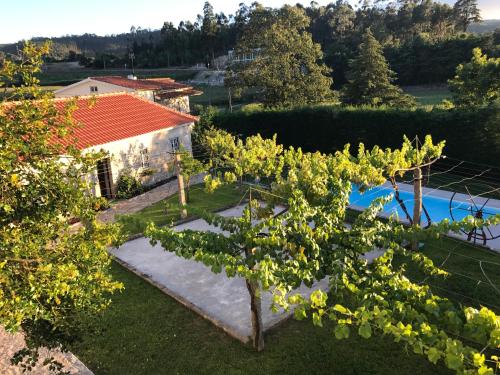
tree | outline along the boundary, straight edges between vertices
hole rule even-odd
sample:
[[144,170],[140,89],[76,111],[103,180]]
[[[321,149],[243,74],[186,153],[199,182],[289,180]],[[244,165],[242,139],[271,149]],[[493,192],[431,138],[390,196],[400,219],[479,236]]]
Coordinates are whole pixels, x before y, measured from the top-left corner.
[[358,48],[358,56],[349,64],[350,70],[347,75],[348,77],[348,83],[344,86],[342,94],[344,102],[348,104],[381,106],[379,105],[400,106],[414,105],[414,101],[409,95],[405,95],[399,87],[393,84],[395,78],[395,74],[390,68],[383,54],[381,44],[375,39],[369,27],[364,34],[361,43]]
[[337,0],[336,4],[330,3],[327,7],[327,21],[331,32],[333,32],[333,35],[340,39],[344,38],[348,32],[352,31],[354,27],[355,14],[353,9],[351,5],[347,2],[342,0]]
[[[207,222],[218,227],[228,234],[187,230],[182,232],[150,225],[146,232],[153,244],[160,243],[163,248],[180,256],[202,262],[216,272],[224,272],[230,277],[239,276],[245,278],[250,296],[254,346],[260,351],[264,346],[260,309],[260,292],[272,289],[274,308],[295,306],[295,317],[302,319],[311,315],[314,323],[320,326],[323,318],[335,321],[334,335],[339,339],[348,337],[353,327],[365,339],[377,334],[388,335],[435,363],[442,359],[447,367],[460,373],[492,373],[492,368],[498,364],[498,358],[484,354],[483,347],[500,348],[498,323],[500,318],[486,308],[479,310],[459,305],[433,294],[427,285],[410,281],[405,275],[405,270],[412,262],[429,275],[447,274],[421,253],[408,251],[403,245],[412,238],[427,239],[464,228],[500,223],[500,215],[484,221],[470,217],[461,222],[450,223],[446,221],[427,228],[405,226],[393,219],[382,221],[376,218],[387,198],[378,199],[349,226],[345,225],[350,192],[354,182],[361,190],[385,182],[385,175],[403,174],[408,167],[439,156],[445,143],[434,144],[429,136],[418,151],[407,138],[399,150],[382,150],[379,146],[367,151],[361,144],[356,155],[351,154],[349,146],[334,155],[307,153],[291,148],[285,151],[274,139],[266,140],[257,135],[241,141],[224,132],[211,139],[213,175],[206,178],[206,186],[210,191],[225,183],[231,183],[243,176],[265,180],[268,184],[256,188],[241,218],[227,218],[214,214],[200,213]],[[309,286],[327,276],[330,280],[330,292],[317,290],[307,299],[295,290],[303,283]],[[385,253],[370,265],[362,256],[376,248],[387,249]],[[276,214],[272,210],[277,204],[284,205],[285,209]],[[401,263],[392,262],[395,253],[404,258]],[[481,343],[481,347],[472,346],[472,342]]]
[[323,56],[320,45],[313,42],[311,36],[306,30],[309,24],[309,19],[303,10],[297,7],[285,6],[277,10],[264,8],[255,3],[251,10],[249,20],[235,50],[235,54],[241,56],[255,55],[254,60],[231,65],[228,74],[227,85],[237,90],[247,89],[252,87],[260,90],[261,99],[266,107],[287,107],[321,102],[332,98],[332,92],[330,88],[332,81],[328,76],[330,71],[321,61]]
[[[170,228],[164,229],[150,225],[146,231],[146,235],[150,237],[153,243],[160,242],[164,248],[186,258],[196,257],[195,252],[204,253],[207,262],[211,259],[219,259],[211,265],[214,272],[221,272],[225,264],[233,263],[233,268],[225,268],[226,272],[230,277],[236,275],[236,266],[239,270],[238,273],[245,273],[246,286],[250,297],[251,315],[253,334],[252,340],[255,348],[260,351],[264,348],[263,326],[261,312],[260,289],[256,274],[260,257],[255,256],[256,244],[255,240],[263,229],[265,224],[253,226],[252,221],[256,218],[257,202],[250,197],[250,204],[241,218],[224,218],[219,215],[211,215],[204,212],[197,212],[209,223],[229,232],[229,236],[217,233],[198,231],[186,232],[185,240],[181,240]],[[245,143],[240,140],[236,140],[226,132],[212,130],[207,145],[212,150],[211,169],[220,172],[221,168],[228,170],[223,175],[226,181],[235,182],[238,178],[242,178],[245,172],[252,171],[254,175],[265,177],[271,176],[274,172],[275,165],[274,160],[283,150],[282,146],[276,144],[276,138],[269,140],[264,140],[260,136],[249,138]],[[217,188],[222,181],[207,176],[206,181],[207,189],[212,190]],[[270,220],[272,216],[260,214],[258,218]]]
[[203,17],[201,27],[201,32],[202,38],[206,44],[207,50],[210,56],[209,58],[212,63],[215,57],[214,54],[215,42],[217,31],[217,22],[212,5],[208,1],[204,3],[203,12]]
[[457,0],[453,8],[456,22],[461,31],[466,32],[468,27],[472,23],[478,23],[482,21],[479,8],[478,7],[477,0]]
[[470,62],[458,65],[455,77],[447,82],[452,93],[454,104],[461,107],[468,107],[486,105],[492,103],[500,97],[500,58],[488,58],[486,54],[483,54],[480,48],[475,48]]
[[183,148],[180,149],[181,157],[181,163],[180,161],[182,175],[184,179],[186,188],[186,202],[189,203],[190,199],[190,186],[191,178],[205,171],[206,169],[205,165],[199,160],[195,158],[191,152],[187,151]]
[[[21,329],[25,332],[28,348],[18,353],[17,362],[26,357],[38,359],[37,348],[42,345],[51,347],[62,344],[71,339],[83,317],[104,309],[109,303],[109,294],[121,288],[121,284],[112,280],[109,269],[111,260],[106,248],[120,238],[118,227],[98,223],[93,208],[94,197],[89,192],[90,185],[89,176],[95,169],[95,163],[102,155],[90,153],[83,154],[73,146],[72,129],[75,125],[71,116],[76,106],[71,102],[64,108],[57,108],[50,94],[39,87],[35,74],[40,71],[43,55],[49,52],[49,44],[37,46],[28,42],[17,61],[5,60],[0,68],[0,87],[9,87],[12,93],[0,103],[0,321],[9,333]],[[83,225],[78,229],[70,227],[70,219],[80,219]],[[23,82],[13,87],[12,82]],[[19,101],[8,102],[12,97]]]

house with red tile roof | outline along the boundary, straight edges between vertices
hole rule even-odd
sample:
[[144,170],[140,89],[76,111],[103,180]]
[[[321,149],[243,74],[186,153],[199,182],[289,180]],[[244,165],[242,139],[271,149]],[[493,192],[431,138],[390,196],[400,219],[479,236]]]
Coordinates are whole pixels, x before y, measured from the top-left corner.
[[194,89],[193,87],[177,82],[170,78],[155,78],[139,79],[134,76],[129,76],[125,77],[119,76],[99,76],[95,77],[90,77],[55,91],[55,97],[69,97],[91,95],[97,95],[118,92],[130,92],[147,99],[153,102],[158,103],[183,113],[190,113],[189,101],[189,97],[195,95],[199,95],[203,92]]
[[[111,198],[116,194],[116,185],[121,174],[129,173],[140,179],[144,185],[156,184],[174,175],[173,163],[174,153],[181,147],[191,151],[191,132],[197,118],[188,114],[177,111],[128,92],[123,92],[93,96],[79,97],[76,101],[77,109],[72,113],[77,126],[73,132],[77,148],[86,151],[103,151],[107,153],[107,157],[99,162],[95,173],[92,177],[95,195]],[[70,98],[55,98],[56,107],[63,109]],[[62,143],[69,142],[69,139],[55,139]]]

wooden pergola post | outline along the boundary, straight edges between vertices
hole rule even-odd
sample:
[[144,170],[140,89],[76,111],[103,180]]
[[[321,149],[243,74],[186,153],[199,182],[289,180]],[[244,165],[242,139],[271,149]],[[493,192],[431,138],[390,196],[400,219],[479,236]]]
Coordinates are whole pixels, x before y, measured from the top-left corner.
[[[419,227],[421,222],[422,206],[422,171],[420,166],[417,166],[413,171],[414,179],[413,184],[414,182],[414,199],[413,220],[413,224],[414,228]],[[419,245],[418,240],[415,235],[412,242],[412,251],[419,251]]]
[[175,160],[176,170],[178,185],[178,193],[180,209],[180,213],[181,219],[185,219],[187,216],[187,211],[185,207],[186,205],[186,197],[185,192],[184,179],[182,174],[181,159],[181,155],[178,151],[175,155]]

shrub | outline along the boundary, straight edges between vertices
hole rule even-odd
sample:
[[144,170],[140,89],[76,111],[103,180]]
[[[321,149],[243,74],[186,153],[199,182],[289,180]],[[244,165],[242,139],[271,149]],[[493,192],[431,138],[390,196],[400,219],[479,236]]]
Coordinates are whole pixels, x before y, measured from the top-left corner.
[[472,110],[464,109],[448,109],[438,108],[431,111],[422,109],[404,109],[360,107],[356,108],[324,105],[285,110],[240,111],[231,113],[221,112],[212,119],[215,125],[232,133],[246,136],[259,133],[267,139],[277,133],[278,142],[287,146],[301,147],[305,151],[320,151],[329,153],[341,150],[346,143],[356,145],[362,141],[368,148],[378,144],[382,147],[397,147],[404,134],[411,138],[417,135],[423,138],[427,134],[431,134],[435,140],[446,140],[445,155],[471,161],[490,164],[495,160],[500,160],[500,143],[497,135],[500,130],[500,124],[497,120],[500,112],[500,107],[493,105]]
[[264,106],[260,103],[252,103],[244,105],[241,107],[241,111],[249,113],[252,112],[259,111],[264,109]]
[[143,187],[139,180],[136,177],[132,176],[130,172],[126,171],[120,175],[117,185],[117,192],[116,197],[120,199],[128,199],[140,194],[143,192]]
[[102,197],[95,197],[95,198],[93,202],[93,207],[94,211],[101,211],[110,208],[110,204],[109,202],[106,198],[101,196]]

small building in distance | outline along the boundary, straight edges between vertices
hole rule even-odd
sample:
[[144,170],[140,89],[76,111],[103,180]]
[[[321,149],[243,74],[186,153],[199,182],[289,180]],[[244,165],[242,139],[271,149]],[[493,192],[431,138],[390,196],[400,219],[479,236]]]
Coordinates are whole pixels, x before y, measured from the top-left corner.
[[155,78],[139,79],[134,76],[98,76],[96,77],[90,77],[55,91],[55,97],[58,98],[105,94],[119,92],[128,92],[133,93],[146,99],[153,102],[158,103],[183,113],[190,113],[189,97],[195,95],[199,95],[203,93],[195,89],[191,86],[179,83],[170,78]]
[[[90,176],[94,195],[113,199],[116,193],[116,185],[121,174],[128,173],[139,179],[145,186],[156,184],[174,175],[174,154],[181,146],[187,151],[191,151],[191,133],[196,117],[172,109],[131,93],[124,92],[81,97],[76,100],[77,109],[73,112],[73,118],[77,124],[70,139],[54,139],[54,142],[65,143],[76,142],[75,146],[84,151],[105,152],[108,156],[100,161],[94,174]],[[55,98],[55,103],[58,110],[63,110],[69,98]]]
[[246,63],[254,61],[258,55],[259,55],[261,50],[260,48],[256,48],[247,53],[243,53],[239,54],[234,50],[229,50],[228,53],[228,64],[242,63]]

